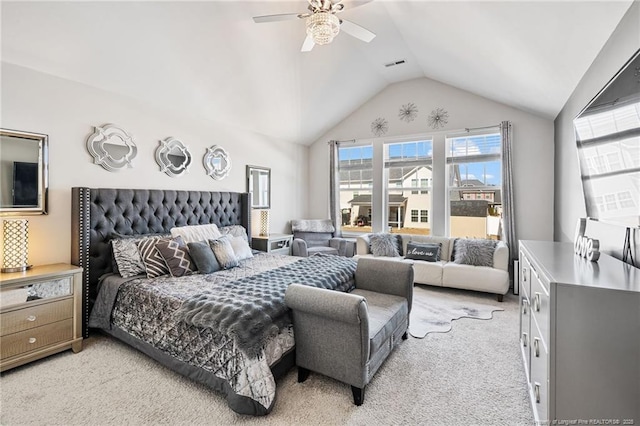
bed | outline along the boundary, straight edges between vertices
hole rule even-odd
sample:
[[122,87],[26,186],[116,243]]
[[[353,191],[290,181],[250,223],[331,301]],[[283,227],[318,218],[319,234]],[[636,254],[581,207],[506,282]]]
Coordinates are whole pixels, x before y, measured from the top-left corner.
[[125,278],[114,272],[111,240],[115,237],[167,235],[173,227],[214,224],[221,228],[239,226],[251,230],[250,195],[246,193],[162,190],[92,188],[72,188],[72,263],[83,268],[83,333],[86,338],[94,327],[132,346],[173,370],[222,393],[231,409],[241,414],[266,415],[273,409],[276,393],[275,379],[295,365],[294,339],[290,315],[282,299],[287,285],[296,282],[344,291],[352,289],[355,260],[328,255],[300,258],[258,252],[235,267],[208,274],[193,274],[182,277],[161,276],[154,278],[139,275]]

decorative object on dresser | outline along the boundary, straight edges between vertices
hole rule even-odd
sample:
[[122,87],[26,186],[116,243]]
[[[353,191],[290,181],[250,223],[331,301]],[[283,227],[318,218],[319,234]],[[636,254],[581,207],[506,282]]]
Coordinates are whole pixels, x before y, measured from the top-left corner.
[[520,344],[536,425],[579,419],[610,419],[620,422],[640,419],[640,312],[640,270],[603,253],[597,264],[574,255],[573,244],[541,241],[520,241]]
[[2,161],[0,163],[0,210],[0,216],[29,215],[47,214],[48,202],[48,136],[43,134],[5,129],[0,129],[0,149]]
[[186,173],[191,164],[192,160],[191,154],[186,146],[183,142],[173,137],[169,137],[164,140],[161,140],[155,152],[155,158],[157,163],[160,167],[160,171],[172,177],[179,177]]
[[221,180],[228,176],[230,172],[232,164],[229,156],[225,149],[217,145],[213,145],[207,149],[203,159],[203,165],[207,171],[207,175],[216,180]]
[[103,126],[94,126],[94,132],[87,139],[86,145],[87,149],[94,159],[94,163],[100,165],[106,170],[113,172],[118,171],[126,167],[133,168],[133,161],[137,154],[137,147],[131,135],[124,130],[112,124],[107,124]]
[[588,218],[579,218],[576,229],[576,234],[574,240],[574,250],[575,254],[588,260],[596,263],[600,256],[599,247],[600,249],[599,241],[585,236],[586,226]]
[[0,372],[71,348],[76,353],[82,350],[82,269],[73,265],[61,264],[53,264],[35,267],[25,272],[0,273],[0,316],[1,320],[0,347]]
[[3,264],[0,271],[4,273],[11,272],[19,272],[27,270],[32,266],[28,264],[28,221],[25,219],[9,219],[3,221]]
[[269,234],[271,235],[252,237],[252,246],[254,249],[274,254],[291,255],[291,249],[293,238],[293,234]]

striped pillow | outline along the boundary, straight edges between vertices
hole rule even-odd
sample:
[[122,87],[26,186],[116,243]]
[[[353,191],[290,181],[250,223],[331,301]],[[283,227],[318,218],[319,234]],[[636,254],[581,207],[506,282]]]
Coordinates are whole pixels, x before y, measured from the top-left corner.
[[171,239],[165,238],[148,238],[138,242],[138,250],[145,266],[146,272],[148,278],[155,278],[161,276],[171,274],[168,267],[155,245],[161,241],[168,241]]
[[195,265],[190,256],[188,248],[180,236],[169,240],[160,240],[155,246],[164,260],[172,277],[181,277],[192,273],[196,270]]

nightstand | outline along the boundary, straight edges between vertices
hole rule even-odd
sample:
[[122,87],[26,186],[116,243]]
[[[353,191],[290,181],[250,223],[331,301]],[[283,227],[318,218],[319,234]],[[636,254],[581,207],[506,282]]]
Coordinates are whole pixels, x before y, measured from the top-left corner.
[[77,353],[82,350],[82,269],[76,266],[65,264],[53,264],[34,267],[24,272],[0,273],[0,372],[68,349]]
[[252,237],[252,246],[254,249],[275,254],[290,255],[293,238],[293,234],[271,234],[267,236],[262,236]]

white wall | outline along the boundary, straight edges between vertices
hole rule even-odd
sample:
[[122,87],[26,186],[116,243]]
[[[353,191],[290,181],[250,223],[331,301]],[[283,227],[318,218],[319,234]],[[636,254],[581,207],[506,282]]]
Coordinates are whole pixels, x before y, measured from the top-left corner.
[[[555,120],[555,175],[555,230],[554,237],[556,241],[573,241],[575,229],[578,218],[586,216],[586,209],[580,176],[573,120],[579,113],[631,57],[640,47],[640,2],[635,1],[592,64]],[[599,239],[603,251],[620,258],[623,245],[625,228],[599,223],[590,222],[586,232],[590,237]],[[635,260],[640,256],[640,250],[636,247]],[[640,238],[636,230],[636,242]]]
[[[165,113],[160,106],[146,105],[122,96],[25,68],[2,62],[1,120],[0,125],[5,128],[48,134],[50,166],[49,216],[28,216],[30,230],[29,262],[35,264],[70,261],[71,233],[71,188],[75,186],[223,191],[246,191],[245,165],[249,164],[272,168],[272,196],[271,233],[284,232],[290,219],[306,216],[308,175],[307,171],[308,147],[275,141],[264,136],[216,122],[213,116],[209,122],[190,120],[188,111],[181,117]],[[86,148],[86,139],[93,131],[93,126],[113,123],[132,133],[139,150],[133,168],[110,173],[94,163]],[[159,141],[169,136],[178,137],[188,146],[193,156],[193,162],[188,174],[177,179],[160,172],[154,158],[154,153]],[[218,182],[207,176],[201,161],[206,149],[212,145],[221,145],[229,153],[232,163],[231,175]]]
[[[438,106],[449,112],[448,124],[443,130],[459,130],[465,128],[496,125],[505,120],[512,121],[514,141],[513,154],[516,227],[517,238],[522,239],[551,240],[553,236],[553,187],[554,175],[553,121],[503,105],[427,78],[421,78],[390,85],[362,106],[312,145],[309,153],[310,183],[309,211],[313,217],[328,217],[329,166],[327,141],[373,138],[370,127],[372,121],[379,117],[387,118],[389,125],[388,137],[428,133],[427,116]],[[398,111],[401,106],[410,102],[415,103],[419,110],[416,120],[406,124],[398,118]]]

